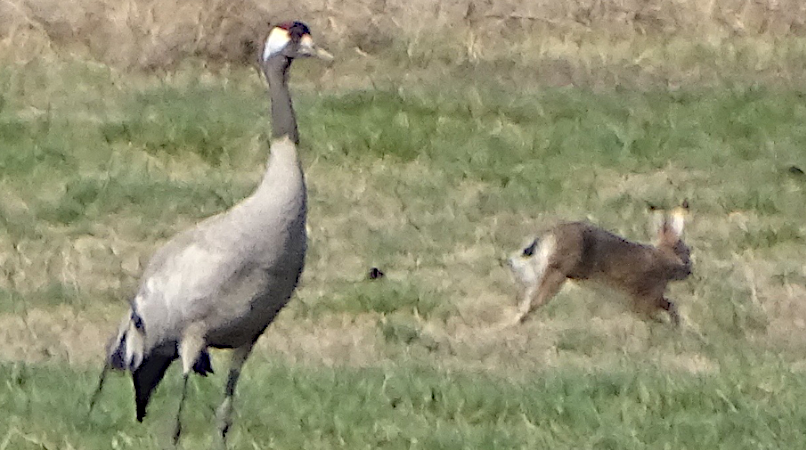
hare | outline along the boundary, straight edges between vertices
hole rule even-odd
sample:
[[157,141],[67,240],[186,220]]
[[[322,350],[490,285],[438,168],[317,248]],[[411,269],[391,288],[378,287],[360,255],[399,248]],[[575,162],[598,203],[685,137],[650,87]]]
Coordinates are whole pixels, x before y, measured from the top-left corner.
[[566,280],[591,280],[623,292],[631,297],[635,311],[646,316],[652,316],[657,310],[665,310],[676,327],[680,324],[680,316],[676,305],[663,295],[669,281],[683,280],[692,273],[690,250],[681,239],[689,205],[685,202],[670,213],[652,208],[654,214],[652,224],[657,238],[654,246],[629,241],[593,224],[582,222],[569,222],[558,224],[536,238],[524,248],[512,254],[507,261],[510,268],[525,288],[518,312],[513,324],[523,322],[532,311],[543,305],[556,295]]

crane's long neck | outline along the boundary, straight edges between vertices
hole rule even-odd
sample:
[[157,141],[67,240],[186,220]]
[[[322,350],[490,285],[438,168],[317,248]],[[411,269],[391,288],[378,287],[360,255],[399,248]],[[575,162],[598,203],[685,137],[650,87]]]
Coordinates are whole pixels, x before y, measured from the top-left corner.
[[296,146],[300,142],[296,119],[288,86],[288,72],[292,59],[280,54],[273,56],[264,64],[263,69],[268,82],[271,107],[272,136],[270,153],[265,174],[261,183],[254,195],[255,201],[264,206],[292,210],[301,208],[304,212],[306,192],[301,164]]
[[296,119],[288,86],[288,69],[291,65],[292,59],[280,54],[270,57],[263,68],[269,85],[269,92],[271,103],[272,140],[278,139],[287,136],[296,144],[299,144],[299,137]]

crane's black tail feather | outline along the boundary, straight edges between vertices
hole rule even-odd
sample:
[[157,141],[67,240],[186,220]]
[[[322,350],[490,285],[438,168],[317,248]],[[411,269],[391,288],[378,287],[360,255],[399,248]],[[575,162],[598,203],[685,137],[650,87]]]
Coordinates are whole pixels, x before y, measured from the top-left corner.
[[[146,409],[153,391],[163,378],[169,366],[179,355],[167,355],[155,353],[145,358],[138,368],[132,374],[132,378],[135,390],[136,415],[138,422],[142,422],[146,414]],[[206,376],[214,372],[212,366],[210,356],[208,350],[203,350],[194,364],[193,371],[202,376]]]
[[152,354],[145,358],[138,368],[131,373],[135,391],[136,415],[137,421],[141,423],[146,414],[146,408],[152,392],[163,378],[168,368],[176,357],[157,354]]

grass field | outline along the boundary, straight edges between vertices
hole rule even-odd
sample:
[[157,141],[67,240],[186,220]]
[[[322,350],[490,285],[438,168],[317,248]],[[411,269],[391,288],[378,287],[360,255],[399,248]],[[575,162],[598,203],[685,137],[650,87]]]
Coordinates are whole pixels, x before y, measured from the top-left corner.
[[[237,399],[232,448],[596,448],[631,449],[796,448],[804,441],[806,334],[806,175],[806,92],[783,73],[730,72],[720,79],[720,61],[716,51],[691,58],[714,70],[705,83],[676,84],[640,72],[608,65],[606,82],[594,82],[594,69],[573,86],[551,87],[529,78],[543,61],[520,60],[510,65],[451,63],[441,54],[365,59],[350,53],[330,68],[299,62],[292,73],[310,200],[310,250],[300,289],[247,363]],[[0,449],[161,449],[169,440],[179,384],[175,367],[157,392],[144,425],[135,423],[130,381],[113,376],[93,415],[84,412],[103,360],[103,347],[152,252],[174,233],[234,204],[254,188],[267,156],[267,98],[254,70],[224,67],[212,72],[193,62],[160,76],[122,73],[103,65],[65,57],[0,67],[0,381]],[[495,332],[494,325],[514,313],[517,288],[499,261],[531,232],[558,219],[588,219],[633,239],[648,241],[647,204],[672,206],[687,197],[693,216],[685,237],[693,252],[695,275],[670,287],[685,317],[683,330],[635,319],[614,294],[569,286],[525,325]],[[213,440],[212,416],[223,392],[225,358],[215,353],[216,376],[192,381],[183,446],[197,449]],[[768,67],[799,67],[801,57],[796,51],[775,53]],[[364,276],[375,265],[388,276],[372,283]]]

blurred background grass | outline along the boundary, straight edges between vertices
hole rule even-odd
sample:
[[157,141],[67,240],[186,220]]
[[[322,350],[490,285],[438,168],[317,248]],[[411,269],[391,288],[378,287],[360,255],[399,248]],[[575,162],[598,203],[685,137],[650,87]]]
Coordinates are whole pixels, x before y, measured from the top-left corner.
[[[153,250],[175,233],[247,196],[261,176],[267,155],[267,101],[263,85],[249,64],[267,20],[294,17],[310,22],[317,38],[338,54],[334,66],[297,62],[292,78],[310,194],[310,254],[297,297],[266,334],[244,374],[233,438],[234,448],[664,448],[796,448],[802,440],[802,414],[806,276],[804,268],[806,184],[803,9],[798,2],[533,2],[528,6],[496,2],[452,2],[268,5],[215,2],[52,3],[8,0],[0,4],[0,286],[0,398],[10,413],[0,420],[0,448],[159,448],[169,434],[161,419],[174,413],[176,374],[158,391],[146,426],[135,426],[128,383],[116,377],[89,421],[75,413],[92,388],[105,343]],[[524,326],[493,333],[491,326],[513,313],[517,289],[499,261],[534,231],[558,219],[588,219],[633,239],[648,241],[646,205],[671,206],[688,197],[693,217],[686,236],[695,260],[695,276],[670,288],[686,319],[684,331],[635,319],[612,293],[569,287]],[[186,448],[209,443],[208,425],[224,383],[220,375],[193,383]],[[388,276],[372,283],[365,278],[370,267],[380,267]]]

